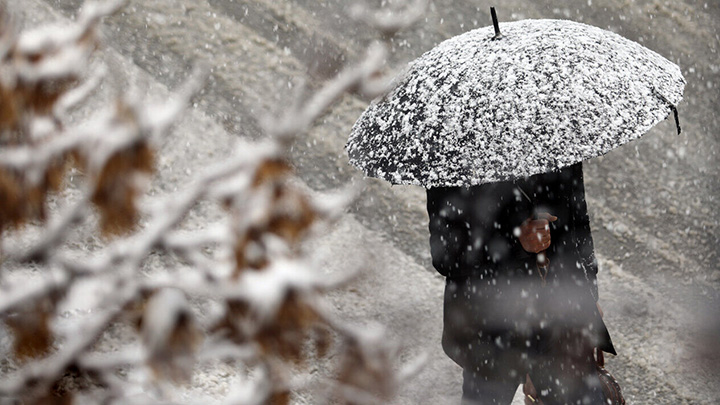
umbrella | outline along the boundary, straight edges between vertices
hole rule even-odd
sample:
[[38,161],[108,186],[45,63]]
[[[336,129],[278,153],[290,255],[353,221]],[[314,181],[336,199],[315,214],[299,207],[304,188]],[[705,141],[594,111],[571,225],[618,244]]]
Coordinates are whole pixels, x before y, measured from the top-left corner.
[[394,184],[409,184],[427,187],[448,186],[467,186],[513,179],[556,170],[605,153],[642,135],[673,112],[677,121],[677,105],[682,98],[685,81],[678,66],[639,44],[603,29],[567,20],[525,20],[503,24],[501,34],[495,17],[495,27],[480,28],[446,40],[410,64],[387,95],[372,102],[354,125],[346,147],[351,162],[369,176],[384,179]]

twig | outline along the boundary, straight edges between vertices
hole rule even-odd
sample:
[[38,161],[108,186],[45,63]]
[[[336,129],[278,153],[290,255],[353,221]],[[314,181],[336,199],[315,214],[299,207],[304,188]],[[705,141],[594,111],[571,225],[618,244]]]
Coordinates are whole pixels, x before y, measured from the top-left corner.
[[109,309],[105,313],[96,315],[95,319],[89,320],[82,325],[82,333],[75,335],[76,339],[70,341],[56,353],[47,358],[23,367],[19,373],[0,383],[0,394],[10,396],[27,396],[32,392],[38,393],[45,392],[53,382],[60,378],[69,365],[74,362],[83,353],[89,349],[107,328],[110,323],[119,315],[126,304],[133,299],[138,291],[137,285],[118,280],[115,284],[118,288],[115,294],[109,297],[113,305],[108,305]]

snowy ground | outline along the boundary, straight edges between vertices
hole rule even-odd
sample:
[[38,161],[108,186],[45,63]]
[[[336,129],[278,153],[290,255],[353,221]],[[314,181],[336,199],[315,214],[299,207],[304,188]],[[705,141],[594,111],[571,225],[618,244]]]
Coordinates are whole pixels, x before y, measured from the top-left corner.
[[[688,82],[684,100],[679,107],[684,134],[676,136],[673,121],[662,122],[642,139],[585,165],[585,176],[597,252],[600,259],[601,304],[620,356],[608,360],[608,368],[617,376],[630,404],[710,404],[720,397],[718,382],[720,353],[718,323],[720,188],[718,165],[720,123],[718,115],[720,76],[720,2],[709,0],[584,0],[557,2],[546,0],[505,0],[498,9],[500,21],[528,18],[567,18],[606,28],[642,43],[679,64]],[[362,48],[373,36],[362,24],[348,21],[345,0],[131,0],[122,13],[107,20],[105,32],[111,48],[106,54],[119,70],[159,97],[183,80],[196,60],[212,66],[212,76],[196,103],[163,146],[159,178],[153,183],[151,193],[171,193],[194,173],[224,154],[233,137],[261,138],[258,119],[267,112],[278,111],[290,94],[293,81],[310,71],[314,80],[321,80],[343,61],[357,60]],[[350,128],[368,101],[348,96],[293,147],[293,157],[304,183],[320,192],[352,182],[362,182],[366,190],[338,223],[311,245],[333,273],[357,265],[364,270],[356,283],[331,297],[337,311],[353,321],[375,321],[388,325],[391,335],[405,346],[407,359],[425,351],[430,357],[425,370],[403,390],[396,404],[457,404],[460,390],[460,369],[444,357],[439,345],[443,280],[433,272],[429,260],[424,190],[412,187],[391,187],[377,180],[362,180],[348,164],[342,148]],[[423,20],[394,41],[390,63],[405,63],[447,37],[487,24],[490,2],[477,0],[433,0]],[[78,0],[29,0],[9,3],[26,25],[75,15],[82,2]],[[195,389],[224,383],[228,381],[200,381]],[[194,221],[203,222],[202,212]]]

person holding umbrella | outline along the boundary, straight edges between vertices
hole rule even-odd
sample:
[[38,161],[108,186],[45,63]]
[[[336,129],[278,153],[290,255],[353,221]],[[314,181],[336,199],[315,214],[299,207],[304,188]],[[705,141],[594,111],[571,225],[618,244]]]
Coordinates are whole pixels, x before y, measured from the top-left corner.
[[463,369],[463,399],[470,404],[509,404],[519,383],[526,382],[526,403],[563,404],[587,404],[624,403],[605,388],[592,353],[616,353],[597,304],[597,269],[584,192],[582,162],[632,141],[674,112],[683,92],[685,81],[678,66],[639,44],[599,28],[564,20],[527,20],[504,24],[502,35],[493,9],[493,25],[450,38],[414,61],[389,94],[373,102],[354,125],[347,147],[350,162],[369,175],[398,184],[420,185],[427,189],[431,255],[435,269],[446,277],[444,308],[443,350]]
[[434,267],[446,277],[443,342],[444,351],[464,369],[463,398],[468,403],[510,404],[518,385],[529,378],[535,386],[538,400],[555,404],[603,404],[604,400],[593,354],[594,347],[615,354],[615,350],[595,303],[597,298],[596,264],[585,201],[581,163],[557,171],[533,176],[526,179],[467,187],[434,187],[427,190],[431,250]]

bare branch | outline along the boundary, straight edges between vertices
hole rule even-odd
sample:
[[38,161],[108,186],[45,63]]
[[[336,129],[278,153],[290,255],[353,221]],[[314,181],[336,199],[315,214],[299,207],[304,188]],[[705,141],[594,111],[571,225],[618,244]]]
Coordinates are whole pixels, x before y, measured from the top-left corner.
[[394,35],[398,32],[408,28],[416,22],[425,12],[429,0],[412,0],[412,2],[408,1],[393,9],[388,8],[373,10],[359,3],[354,4],[350,9],[350,16],[357,20],[363,21],[386,37],[390,37]]
[[124,283],[117,283],[118,290],[112,297],[113,304],[111,309],[102,314],[98,314],[80,327],[82,333],[76,335],[76,339],[68,342],[60,351],[41,361],[29,364],[22,369],[19,375],[13,376],[4,381],[0,382],[0,391],[3,395],[14,396],[26,395],[30,392],[43,392],[55,381],[61,377],[69,365],[75,361],[83,353],[87,351],[107,328],[110,323],[120,314],[124,305],[135,296],[137,289],[135,285]]

